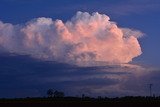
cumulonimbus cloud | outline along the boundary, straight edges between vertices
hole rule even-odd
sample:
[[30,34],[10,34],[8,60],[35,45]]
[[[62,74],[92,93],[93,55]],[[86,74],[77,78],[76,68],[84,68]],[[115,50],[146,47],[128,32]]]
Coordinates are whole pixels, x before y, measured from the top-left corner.
[[90,14],[86,12],[78,12],[70,21],[64,22],[61,20],[56,20],[54,21],[50,18],[45,18],[43,17],[31,20],[24,25],[13,25],[9,23],[4,23],[0,21],[0,51],[5,51],[10,53],[25,54],[29,55],[35,58],[38,58],[46,60],[58,61],[68,63],[80,64],[84,62],[91,63],[95,62],[118,63],[126,63],[131,62],[133,58],[138,56],[142,53],[140,45],[137,39],[144,34],[139,31],[126,28],[122,28],[118,27],[116,23],[110,20],[108,16],[104,14],[100,14],[97,12]]

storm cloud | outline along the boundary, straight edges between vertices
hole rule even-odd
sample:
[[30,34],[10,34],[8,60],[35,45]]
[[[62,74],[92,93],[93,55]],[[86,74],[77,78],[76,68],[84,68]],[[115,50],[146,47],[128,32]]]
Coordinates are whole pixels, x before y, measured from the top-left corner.
[[14,53],[22,55],[29,55],[32,57],[44,60],[56,61],[71,64],[82,65],[80,66],[89,65],[101,65],[103,61],[108,64],[126,63],[130,62],[134,58],[138,56],[142,53],[140,45],[137,38],[142,37],[143,33],[137,30],[130,29],[128,28],[124,28],[118,27],[116,23],[110,20],[109,16],[104,14],[100,14],[97,12],[90,14],[86,12],[77,12],[77,14],[71,18],[72,19],[65,22],[58,19],[54,21],[50,18],[43,17],[34,19],[28,22],[24,25],[14,25],[10,23],[6,23],[0,22],[0,51],[4,51],[10,53]]

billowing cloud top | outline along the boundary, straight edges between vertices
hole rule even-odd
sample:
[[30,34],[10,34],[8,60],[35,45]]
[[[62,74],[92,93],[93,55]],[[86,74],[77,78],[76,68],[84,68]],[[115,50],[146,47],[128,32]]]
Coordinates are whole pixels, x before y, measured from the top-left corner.
[[85,62],[89,63],[99,62],[103,62],[115,64],[120,63],[126,63],[131,62],[133,58],[138,56],[142,53],[140,45],[137,39],[143,34],[141,32],[126,28],[119,28],[115,22],[110,21],[110,19],[107,15],[101,14],[97,12],[90,14],[86,12],[78,12],[71,20],[64,23],[62,20],[56,20],[54,21],[50,18],[43,18],[45,17],[35,19],[27,22],[25,26],[19,25],[14,25],[7,23],[0,22],[0,51],[5,51],[10,53],[25,54],[29,55],[33,57],[48,60],[58,61],[62,62],[75,64],[79,65]]

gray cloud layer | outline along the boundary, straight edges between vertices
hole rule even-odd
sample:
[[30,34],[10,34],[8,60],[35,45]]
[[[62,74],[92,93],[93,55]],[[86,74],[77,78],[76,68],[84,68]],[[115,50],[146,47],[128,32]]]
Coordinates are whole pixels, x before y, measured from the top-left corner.
[[51,88],[63,91],[67,94],[66,95],[80,96],[84,94],[95,97],[100,95],[103,96],[115,97],[115,96],[138,95],[149,95],[149,91],[148,84],[153,83],[154,84],[153,91],[156,95],[160,94],[158,91],[160,88],[158,81],[159,81],[159,72],[155,70],[147,68],[147,69],[140,66],[131,64],[113,65],[93,67],[81,67],[73,66],[61,63],[53,62],[45,62],[38,60],[33,59],[26,56],[12,56],[8,55],[2,56],[1,54],[0,59],[4,61],[0,63],[0,97],[17,97],[38,96],[42,96],[46,95],[47,89]]

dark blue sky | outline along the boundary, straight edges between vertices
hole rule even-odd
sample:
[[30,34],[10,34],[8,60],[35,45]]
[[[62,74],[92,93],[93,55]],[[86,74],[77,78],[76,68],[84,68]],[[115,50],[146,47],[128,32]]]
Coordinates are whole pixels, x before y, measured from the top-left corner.
[[[79,95],[79,96],[83,93],[94,96],[99,95],[117,96],[130,95],[148,95],[148,87],[145,85],[151,82],[155,84],[154,86],[158,85],[154,90],[158,96],[160,87],[158,84],[159,80],[159,70],[152,69],[153,72],[144,71],[141,67],[142,73],[139,73],[140,69],[136,66],[137,72],[131,72],[136,69],[131,68],[115,66],[111,66],[104,68],[93,67],[89,68],[85,67],[77,67],[59,63],[55,62],[53,63],[45,62],[37,60],[24,56],[20,56],[0,55],[0,97],[15,97],[38,96],[44,96],[47,89],[53,87],[56,89],[61,90],[70,95]],[[134,62],[145,66],[156,67],[160,67],[160,47],[159,49],[160,43],[160,35],[159,37],[160,32],[159,28],[160,24],[160,0],[0,0],[0,21],[3,21],[4,23],[21,24],[25,24],[26,22],[39,17],[48,17],[54,19],[60,19],[64,21],[64,22],[68,20],[79,11],[92,13],[93,12],[98,12],[103,14],[107,14],[111,19],[113,21],[117,22],[118,26],[123,27],[134,29],[138,29],[146,35],[139,39],[142,48],[143,54],[140,56],[134,59]],[[73,89],[73,93],[69,91]]]

